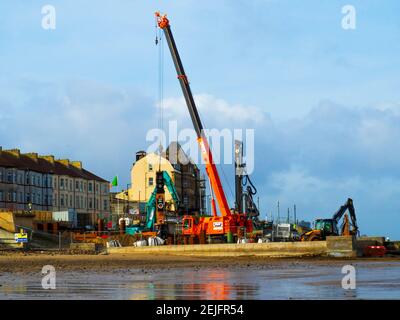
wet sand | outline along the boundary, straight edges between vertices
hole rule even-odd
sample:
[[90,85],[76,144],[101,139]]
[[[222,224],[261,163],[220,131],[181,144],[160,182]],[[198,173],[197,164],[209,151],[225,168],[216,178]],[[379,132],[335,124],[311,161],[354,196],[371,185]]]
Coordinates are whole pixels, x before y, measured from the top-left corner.
[[[228,258],[175,256],[169,255],[129,254],[95,255],[75,255],[40,253],[8,253],[0,252],[0,299],[138,299],[142,300],[167,299],[223,300],[228,299],[383,299],[400,299],[400,258],[373,259],[276,258],[255,257],[255,256]],[[343,265],[353,265],[357,271],[357,290],[345,290],[340,286],[343,276],[342,269]],[[57,285],[55,290],[45,290],[42,286],[42,269],[43,265],[53,265],[56,271]]]
[[356,264],[360,262],[379,262],[384,266],[389,266],[393,263],[400,262],[400,258],[367,258],[357,259],[307,258],[269,258],[253,256],[237,257],[202,257],[163,255],[135,254],[89,255],[85,254],[79,255],[39,253],[4,252],[0,254],[0,274],[3,272],[16,272],[25,273],[36,272],[41,269],[44,265],[53,265],[57,270],[72,271],[90,271],[99,272],[117,269],[139,269],[154,270],[174,268],[192,268],[195,270],[202,268],[261,268],[274,268],[285,267],[289,265],[313,265],[324,266],[335,265],[352,264]]
[[[130,255],[64,255],[32,254],[28,255],[14,254],[0,257],[0,299],[138,299],[142,300],[185,299],[205,300],[248,299],[400,299],[400,259],[317,259],[313,258],[299,259],[277,259],[254,257],[226,258],[203,258],[168,256]],[[344,290],[341,285],[343,277],[342,266],[352,264],[357,271],[357,288],[353,290]],[[56,272],[56,290],[45,290],[42,286],[42,267],[47,264],[54,265]]]

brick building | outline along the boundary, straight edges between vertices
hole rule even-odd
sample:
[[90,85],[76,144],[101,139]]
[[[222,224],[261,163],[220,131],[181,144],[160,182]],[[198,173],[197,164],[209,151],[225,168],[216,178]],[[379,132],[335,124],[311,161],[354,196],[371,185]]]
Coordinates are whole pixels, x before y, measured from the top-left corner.
[[53,155],[41,156],[36,153],[21,153],[19,149],[3,150],[0,146],[0,209],[27,210],[30,203],[33,210],[64,211],[71,209],[77,212],[79,226],[95,223],[98,217],[107,217],[110,213],[109,182],[84,169],[80,161],[69,161],[68,159],[56,160]]

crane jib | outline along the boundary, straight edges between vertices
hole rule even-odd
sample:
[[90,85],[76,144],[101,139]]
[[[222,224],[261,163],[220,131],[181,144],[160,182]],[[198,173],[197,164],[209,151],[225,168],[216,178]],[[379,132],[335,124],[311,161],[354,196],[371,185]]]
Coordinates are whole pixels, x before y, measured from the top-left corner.
[[212,188],[216,196],[219,209],[220,209],[222,216],[229,217],[232,215],[231,214],[221,182],[217,169],[214,163],[211,151],[206,137],[203,128],[187,78],[176,46],[168,20],[164,17],[160,20],[159,27],[163,30],[173,60],[185,100],[194,128],[195,129],[202,154],[205,161],[206,171],[211,183]]
[[178,77],[184,96],[197,136],[200,137],[202,136],[203,126],[200,119],[193,97],[183,66],[169,25],[163,29],[173,60],[178,76]]

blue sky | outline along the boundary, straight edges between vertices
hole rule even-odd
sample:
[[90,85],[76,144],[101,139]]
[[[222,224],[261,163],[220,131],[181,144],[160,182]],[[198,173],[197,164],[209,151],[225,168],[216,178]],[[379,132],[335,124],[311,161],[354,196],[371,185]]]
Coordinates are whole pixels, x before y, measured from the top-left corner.
[[[362,233],[400,238],[400,89],[400,3],[396,1],[289,1],[279,0],[232,1],[87,1],[1,1],[0,6],[0,144],[4,148],[19,147],[25,152],[33,151],[82,160],[87,168],[106,178],[119,174],[123,184],[128,183],[130,167],[136,150],[147,148],[145,138],[147,131],[158,125],[158,50],[154,43],[155,33],[153,13],[157,10],[168,13],[176,40],[205,124],[217,128],[254,128],[256,136],[256,163],[253,179],[258,187],[262,213],[276,212],[276,202],[280,200],[282,211],[296,203],[299,216],[308,220],[329,216],[350,196],[354,199]],[[177,120],[181,128],[191,127],[169,54],[165,48],[164,94],[168,111],[164,120]],[[357,30],[341,29],[341,7],[347,4],[354,5],[357,15]],[[48,31],[41,28],[41,7],[51,3],[56,9],[56,30]],[[257,119],[235,117],[229,110],[251,110]],[[233,188],[231,168],[226,166],[225,188],[232,204],[229,185]],[[217,116],[209,110],[226,110]]]

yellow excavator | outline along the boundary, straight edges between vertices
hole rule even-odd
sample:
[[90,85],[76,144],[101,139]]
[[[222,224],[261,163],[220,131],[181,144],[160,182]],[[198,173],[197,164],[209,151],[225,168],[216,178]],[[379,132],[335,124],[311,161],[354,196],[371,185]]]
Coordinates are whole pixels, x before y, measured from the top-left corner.
[[[338,211],[334,214],[332,218],[328,219],[316,219],[314,225],[314,229],[301,235],[301,241],[318,241],[325,240],[327,236],[346,236],[357,235],[359,234],[355,212],[352,199],[348,198],[345,204],[340,207]],[[338,224],[344,214],[343,222],[340,231]],[[348,209],[351,221],[349,219],[348,215],[345,213]]]

